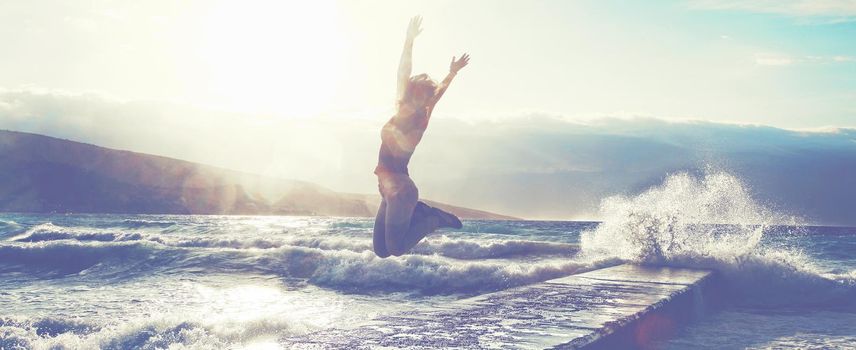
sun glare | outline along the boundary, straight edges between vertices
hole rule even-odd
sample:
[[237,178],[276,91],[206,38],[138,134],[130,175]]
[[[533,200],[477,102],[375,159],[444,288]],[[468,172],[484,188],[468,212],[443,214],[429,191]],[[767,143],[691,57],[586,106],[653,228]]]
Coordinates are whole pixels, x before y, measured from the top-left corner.
[[204,90],[222,106],[238,110],[268,112],[291,116],[302,116],[318,113],[329,107],[336,92],[346,54],[346,42],[339,23],[336,3],[324,0],[320,1],[300,2],[259,0],[255,1],[227,1],[215,4],[208,12],[204,30],[205,35],[200,52],[207,73]]

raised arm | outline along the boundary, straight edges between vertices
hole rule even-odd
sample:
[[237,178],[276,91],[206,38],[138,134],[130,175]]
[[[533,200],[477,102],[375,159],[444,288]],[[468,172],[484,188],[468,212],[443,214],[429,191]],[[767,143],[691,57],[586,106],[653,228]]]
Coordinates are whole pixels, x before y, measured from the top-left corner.
[[450,66],[450,70],[448,74],[441,83],[437,91],[432,100],[429,104],[431,110],[433,110],[434,106],[439,100],[443,95],[450,84],[456,75],[458,71],[467,65],[469,60],[469,55],[465,53],[457,60],[453,56]]
[[411,20],[408,26],[407,35],[401,57],[398,71],[397,90],[397,101],[401,101],[403,99],[412,71],[412,50],[414,39],[422,31],[421,26],[422,18],[419,16],[415,16]]

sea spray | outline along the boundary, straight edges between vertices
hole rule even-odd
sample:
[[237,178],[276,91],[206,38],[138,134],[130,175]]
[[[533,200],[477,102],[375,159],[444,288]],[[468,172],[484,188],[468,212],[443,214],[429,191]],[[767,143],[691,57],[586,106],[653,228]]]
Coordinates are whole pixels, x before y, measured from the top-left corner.
[[709,255],[727,254],[742,255],[755,250],[775,215],[755,203],[737,177],[723,173],[712,174],[699,179],[685,173],[669,176],[662,185],[650,189],[635,197],[614,196],[602,200],[600,211],[603,222],[594,229],[584,231],[581,236],[583,252],[589,255],[603,255],[644,263],[660,263],[690,253]]
[[[854,307],[848,299],[855,295],[848,278],[827,278],[810,258],[798,247],[784,247],[765,244],[764,239],[775,225],[796,220],[775,213],[753,199],[747,187],[736,177],[728,173],[718,172],[697,177],[684,173],[669,176],[662,185],[654,187],[634,197],[616,196],[603,200],[600,209],[603,222],[593,229],[581,233],[581,258],[597,261],[620,260],[632,263],[666,266],[714,269],[723,276],[726,289],[735,303],[772,306],[783,305],[821,305]],[[798,234],[799,226],[792,226],[790,234]]]

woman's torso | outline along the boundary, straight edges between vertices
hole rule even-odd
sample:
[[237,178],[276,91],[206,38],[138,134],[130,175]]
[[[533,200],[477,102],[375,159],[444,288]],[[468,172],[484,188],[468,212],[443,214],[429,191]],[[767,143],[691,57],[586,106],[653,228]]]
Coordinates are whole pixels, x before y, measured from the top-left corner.
[[381,133],[381,138],[382,142],[380,147],[378,165],[374,172],[378,174],[386,172],[408,174],[407,166],[416,147],[420,142],[428,123],[429,116],[429,112],[428,108],[419,108],[412,111],[407,111],[407,106],[402,106],[398,114],[390,119],[383,127]]

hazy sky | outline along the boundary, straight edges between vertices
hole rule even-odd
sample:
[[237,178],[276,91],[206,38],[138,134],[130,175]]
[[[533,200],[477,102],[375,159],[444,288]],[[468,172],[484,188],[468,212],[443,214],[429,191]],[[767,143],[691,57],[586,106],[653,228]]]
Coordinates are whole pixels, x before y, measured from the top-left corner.
[[[54,1],[0,1],[0,40],[4,46],[0,61],[0,89],[60,92],[64,94],[92,93],[121,101],[163,101],[256,114],[269,118],[366,115],[384,119],[391,113],[397,61],[409,16],[424,15],[424,31],[415,45],[415,72],[427,72],[441,80],[452,56],[468,51],[473,58],[439,106],[437,113],[471,118],[541,111],[577,118],[597,118],[605,116],[644,116],[763,124],[791,128],[856,125],[856,1],[723,1],[341,1]],[[205,124],[205,116],[193,120]]]
[[712,164],[720,170],[735,172],[773,203],[821,222],[843,223],[853,209],[852,201],[856,162],[856,0],[778,1],[359,1],[75,1],[0,1],[0,128],[31,132],[118,148],[184,159],[258,174],[311,181],[341,191],[373,193],[380,126],[393,114],[397,65],[408,19],[418,13],[424,17],[424,31],[416,43],[414,73],[426,72],[441,80],[453,55],[469,52],[473,58],[437,107],[432,125],[414,158],[412,172],[424,197],[531,218],[590,218],[602,196],[639,191],[658,182],[670,172],[701,169]]

